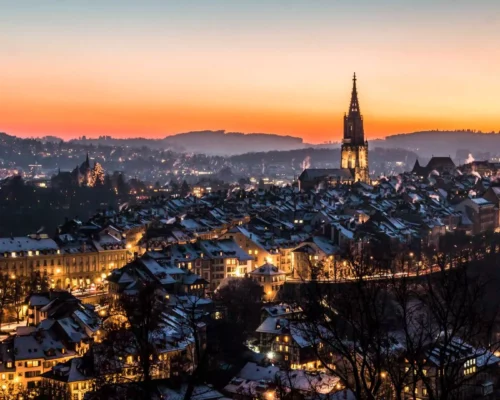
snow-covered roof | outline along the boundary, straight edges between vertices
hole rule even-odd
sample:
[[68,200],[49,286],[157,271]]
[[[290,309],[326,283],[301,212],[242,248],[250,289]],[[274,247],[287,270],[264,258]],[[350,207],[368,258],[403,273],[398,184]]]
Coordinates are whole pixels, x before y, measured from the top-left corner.
[[285,272],[281,270],[277,267],[272,264],[268,263],[266,263],[261,266],[255,269],[249,273],[250,275],[259,276],[269,276],[282,275],[286,275],[286,272]]

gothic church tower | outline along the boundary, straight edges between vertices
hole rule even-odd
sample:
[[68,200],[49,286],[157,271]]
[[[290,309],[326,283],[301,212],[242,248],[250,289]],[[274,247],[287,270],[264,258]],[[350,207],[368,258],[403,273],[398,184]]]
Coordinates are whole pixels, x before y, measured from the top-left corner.
[[366,183],[370,183],[368,161],[368,143],[364,138],[363,119],[361,115],[359,106],[356,83],[356,76],[354,73],[352,92],[350,106],[348,114],[344,116],[344,132],[341,150],[341,168],[351,170],[355,181],[361,181]]

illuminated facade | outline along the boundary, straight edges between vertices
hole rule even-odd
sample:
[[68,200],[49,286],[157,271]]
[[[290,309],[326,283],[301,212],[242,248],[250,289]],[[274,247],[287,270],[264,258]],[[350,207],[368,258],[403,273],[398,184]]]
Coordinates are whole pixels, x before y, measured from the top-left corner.
[[356,76],[354,73],[353,82],[353,86],[349,111],[344,117],[344,132],[341,150],[341,168],[352,170],[354,177],[354,181],[361,181],[369,184],[368,149],[368,143],[364,137],[363,119],[360,112],[356,83]]
[[88,288],[102,284],[104,278],[113,270],[121,267],[127,263],[128,251],[124,242],[117,239],[112,242],[96,240],[88,242],[58,243],[46,235],[39,234],[25,237],[0,238],[0,273],[8,275],[12,279],[19,277],[27,277],[37,274],[47,278],[49,284],[52,288],[65,289],[75,289]]

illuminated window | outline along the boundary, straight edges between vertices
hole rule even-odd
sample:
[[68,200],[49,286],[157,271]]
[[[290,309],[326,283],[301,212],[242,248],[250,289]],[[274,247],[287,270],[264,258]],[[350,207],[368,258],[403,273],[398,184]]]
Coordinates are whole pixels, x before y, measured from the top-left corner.
[[33,367],[37,367],[40,366],[40,361],[29,361],[25,362],[25,367],[29,368]]
[[280,338],[278,335],[276,338],[276,342],[279,342]]

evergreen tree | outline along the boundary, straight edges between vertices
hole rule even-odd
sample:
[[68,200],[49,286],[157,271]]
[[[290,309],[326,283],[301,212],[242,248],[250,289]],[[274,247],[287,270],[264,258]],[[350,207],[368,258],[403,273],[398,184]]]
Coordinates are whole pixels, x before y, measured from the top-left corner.
[[124,195],[128,194],[129,190],[129,188],[122,173],[121,173],[117,176],[116,187],[117,191],[119,195]]
[[98,163],[96,161],[93,168],[92,168],[89,180],[89,186],[102,186],[104,183],[105,175],[103,167]]
[[190,192],[191,189],[190,188],[186,181],[187,180],[184,180],[181,186],[180,191],[180,195],[183,197],[187,196]]

